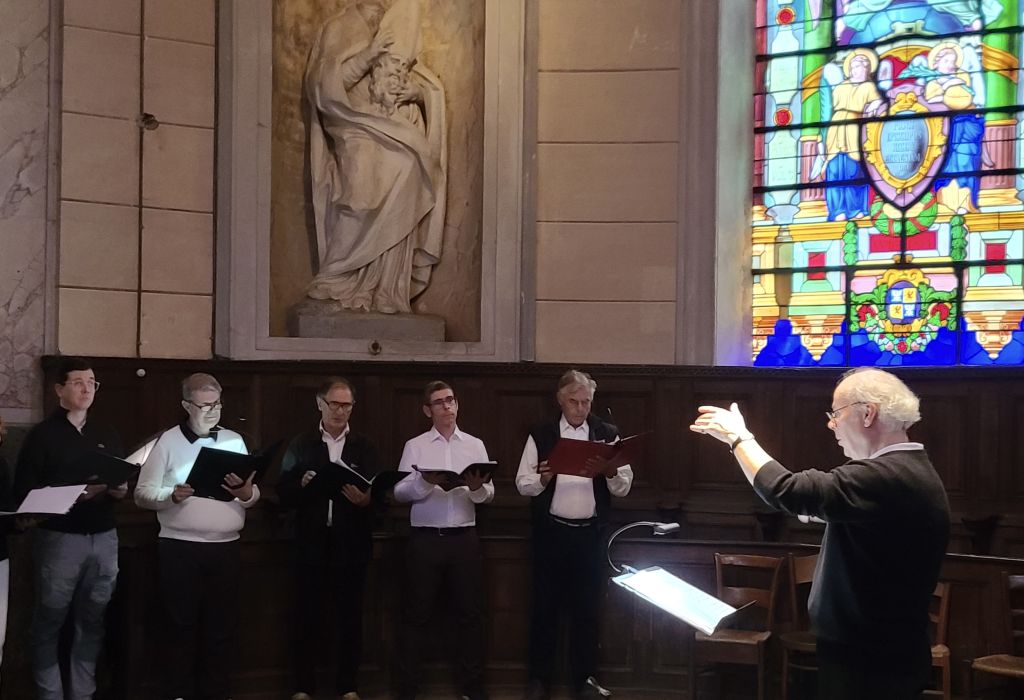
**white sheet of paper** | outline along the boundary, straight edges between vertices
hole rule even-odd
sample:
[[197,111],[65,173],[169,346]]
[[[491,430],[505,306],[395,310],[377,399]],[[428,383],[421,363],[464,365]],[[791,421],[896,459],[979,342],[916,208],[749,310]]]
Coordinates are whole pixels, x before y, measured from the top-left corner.
[[612,578],[615,582],[683,621],[699,629],[707,634],[712,634],[723,618],[735,612],[735,608],[706,593],[659,567],[651,567],[634,573],[628,573]]
[[73,486],[47,487],[31,490],[26,496],[23,502],[15,513],[20,514],[48,514],[61,515],[66,514],[85,490],[85,485],[71,485]]

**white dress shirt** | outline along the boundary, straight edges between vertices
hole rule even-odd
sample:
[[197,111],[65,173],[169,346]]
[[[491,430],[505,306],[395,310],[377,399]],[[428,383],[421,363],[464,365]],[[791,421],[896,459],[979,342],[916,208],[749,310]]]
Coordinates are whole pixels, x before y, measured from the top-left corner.
[[410,514],[410,522],[413,527],[436,527],[441,528],[475,526],[475,504],[486,503],[494,498],[494,486],[490,480],[475,492],[464,486],[447,491],[426,481],[419,472],[414,472],[413,465],[428,469],[444,469],[459,473],[470,464],[489,461],[486,449],[482,441],[456,428],[450,440],[446,439],[434,428],[427,432],[411,439],[405,444],[398,471],[414,473],[396,484],[394,494],[396,501],[412,503]]
[[[346,442],[346,438],[350,431],[348,423],[339,436],[335,438],[328,433],[324,428],[322,420],[319,426],[323,441],[327,446],[330,462],[337,464],[344,464],[341,456]],[[333,500],[328,500],[328,510],[326,524],[331,527],[333,519]]]
[[[557,517],[575,520],[593,518],[596,514],[596,505],[593,489],[593,479],[570,475],[560,474],[555,481],[555,488],[549,513]],[[536,496],[543,492],[545,488],[537,471],[539,461],[536,443],[531,435],[527,439],[516,478],[517,490],[524,496]],[[609,491],[613,496],[622,497],[628,495],[633,478],[633,473],[630,465],[625,465],[618,468],[615,476],[606,480]],[[578,427],[573,427],[563,415],[559,421],[560,437],[577,440],[589,440],[589,425],[585,422]]]

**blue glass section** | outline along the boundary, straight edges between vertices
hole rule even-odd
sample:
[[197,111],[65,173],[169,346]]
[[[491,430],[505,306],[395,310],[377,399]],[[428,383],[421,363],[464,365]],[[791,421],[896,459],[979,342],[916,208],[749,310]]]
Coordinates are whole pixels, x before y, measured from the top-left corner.
[[800,336],[793,333],[792,324],[788,319],[781,319],[776,322],[773,335],[768,337],[767,344],[758,355],[754,362],[754,366],[811,366],[815,364],[810,353],[800,342]]
[[961,32],[969,28],[953,14],[930,6],[928,0],[892,0],[885,9],[877,10],[886,3],[876,0],[855,0],[849,4],[848,12],[853,12],[845,18],[848,26],[838,38],[840,45],[873,43],[893,35],[895,26],[911,27],[920,23],[921,33],[926,35],[947,34]]
[[990,360],[993,364],[1000,365],[1019,365],[1024,364],[1024,320],[1022,320],[1018,330],[1013,332],[1011,339],[1003,349],[994,361]]

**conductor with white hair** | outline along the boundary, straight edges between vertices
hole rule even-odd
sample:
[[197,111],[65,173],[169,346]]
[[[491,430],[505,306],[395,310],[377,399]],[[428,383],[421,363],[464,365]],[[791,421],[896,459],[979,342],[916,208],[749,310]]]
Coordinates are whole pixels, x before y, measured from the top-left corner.
[[920,419],[919,400],[899,378],[879,369],[858,369],[844,374],[834,391],[827,424],[849,461],[828,471],[810,469],[792,473],[763,450],[734,402],[729,409],[702,405],[690,430],[712,436],[728,445],[753,488],[766,503],[789,514],[817,518],[827,523],[808,604],[812,627],[817,636],[819,697],[839,700],[875,697],[897,700],[917,698],[929,679],[931,661],[927,611],[949,538],[949,506],[945,490],[922,444],[908,440],[907,430]]

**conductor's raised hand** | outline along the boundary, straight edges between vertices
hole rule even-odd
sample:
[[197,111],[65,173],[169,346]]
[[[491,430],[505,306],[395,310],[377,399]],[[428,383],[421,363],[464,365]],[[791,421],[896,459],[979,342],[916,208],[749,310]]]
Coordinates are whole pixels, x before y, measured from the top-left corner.
[[252,498],[253,492],[253,480],[256,472],[254,471],[249,474],[248,478],[243,481],[239,476],[233,473],[226,475],[222,487],[233,496],[241,501],[248,501]]
[[691,431],[710,435],[725,443],[732,443],[737,437],[750,435],[742,415],[736,403],[732,403],[729,409],[713,406],[699,406],[698,411],[698,416],[690,427]]
[[369,490],[364,491],[351,484],[344,484],[341,489],[342,493],[348,501],[359,507],[365,507],[369,505],[371,501],[371,494]]
[[171,498],[172,502],[176,504],[179,504],[186,499],[194,495],[195,491],[188,483],[184,484],[179,484],[174,487]]

